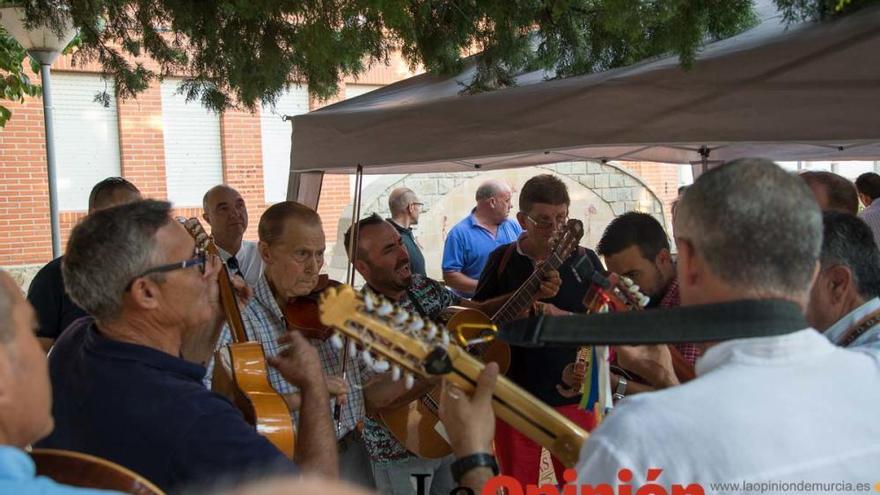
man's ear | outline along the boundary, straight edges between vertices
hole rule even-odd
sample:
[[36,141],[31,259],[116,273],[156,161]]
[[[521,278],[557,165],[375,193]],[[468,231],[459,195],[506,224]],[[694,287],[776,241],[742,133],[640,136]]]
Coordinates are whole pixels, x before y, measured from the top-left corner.
[[160,294],[157,284],[144,276],[135,280],[128,292],[131,303],[142,309],[155,309],[159,307],[160,303]]
[[698,282],[700,277],[699,270],[700,270],[696,252],[694,250],[693,246],[689,241],[682,239],[676,239],[676,245],[678,250],[677,269],[677,275],[681,284],[685,284],[691,286]]
[[207,212],[208,211],[204,211],[202,215],[202,217],[210,226],[211,222],[211,221]]
[[356,259],[354,262],[354,266],[357,271],[366,279],[371,279],[371,269],[370,265],[361,259]]
[[270,247],[267,242],[262,241],[258,241],[258,250],[261,257],[265,265],[271,264],[271,254]]
[[523,230],[528,230],[528,220],[525,213],[520,211],[516,213],[516,217],[518,222],[520,226]]
[[669,249],[663,247],[656,256],[655,261],[658,267],[662,268],[666,268],[673,269],[672,257]]
[[828,285],[828,291],[831,302],[838,303],[845,299],[850,290],[854,288],[855,281],[852,272],[849,267],[841,265],[833,265],[825,270],[825,275],[823,278]]

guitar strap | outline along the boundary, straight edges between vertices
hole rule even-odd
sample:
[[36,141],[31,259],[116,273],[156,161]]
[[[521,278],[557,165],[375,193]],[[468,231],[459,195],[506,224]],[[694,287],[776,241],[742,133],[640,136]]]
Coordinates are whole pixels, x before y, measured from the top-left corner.
[[498,334],[499,339],[515,345],[526,347],[555,346],[560,347],[591,345],[628,345],[712,342],[734,339],[775,336],[794,332],[809,327],[799,306],[793,302],[781,300],[743,300],[724,303],[628,312],[589,314],[554,317],[541,315],[504,324]]
[[839,346],[848,347],[868,330],[880,323],[880,310],[877,310],[858,321],[854,326],[850,327],[840,340]]

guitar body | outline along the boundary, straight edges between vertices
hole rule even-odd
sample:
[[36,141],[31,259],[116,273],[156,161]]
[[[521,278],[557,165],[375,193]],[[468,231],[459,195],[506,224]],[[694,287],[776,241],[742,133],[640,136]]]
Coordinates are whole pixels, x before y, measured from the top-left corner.
[[438,386],[421,399],[413,401],[404,406],[380,412],[377,416],[393,435],[406,449],[422,457],[434,459],[444,457],[452,453],[452,449],[448,442],[444,427],[438,417],[436,406],[439,402],[441,388]]
[[30,454],[36,466],[36,474],[47,477],[58,483],[83,488],[109,490],[135,495],[164,495],[164,492],[148,480],[128,469],[111,461],[87,454],[77,452],[53,449],[33,449]]
[[215,353],[215,365],[212,380],[212,389],[232,401],[243,414],[246,420],[256,427],[257,432],[266,438],[288,458],[293,458],[295,443],[295,435],[291,413],[286,403],[269,382],[262,345],[258,342],[245,342],[226,345]]
[[[472,340],[484,336],[487,332],[486,327],[495,327],[495,323],[487,316],[479,310],[460,307],[450,307],[448,312],[454,312],[445,323],[446,327],[454,334],[459,334],[467,340]],[[509,370],[511,359],[510,345],[497,340],[493,340],[478,349],[467,348],[468,352],[485,363],[494,362],[498,364],[500,373],[504,374]],[[488,333],[493,334],[490,330]]]

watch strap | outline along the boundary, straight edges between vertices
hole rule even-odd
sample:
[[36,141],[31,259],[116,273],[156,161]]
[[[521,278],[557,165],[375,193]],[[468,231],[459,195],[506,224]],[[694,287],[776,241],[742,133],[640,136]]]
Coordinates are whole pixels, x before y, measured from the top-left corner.
[[468,472],[475,468],[486,467],[492,470],[494,475],[499,475],[499,470],[498,465],[494,456],[488,453],[476,453],[458,459],[452,463],[450,467],[453,478],[456,483],[460,483],[462,477]]

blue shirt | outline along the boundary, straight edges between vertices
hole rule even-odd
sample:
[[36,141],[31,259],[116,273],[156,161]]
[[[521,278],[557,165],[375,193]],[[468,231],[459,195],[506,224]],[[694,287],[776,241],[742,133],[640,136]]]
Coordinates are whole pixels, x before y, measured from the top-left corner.
[[[498,226],[495,236],[478,224],[473,213],[452,227],[446,238],[443,255],[442,266],[443,272],[460,272],[473,279],[478,280],[490,254],[498,247],[513,242],[518,238],[522,231],[518,223],[510,219],[506,220]],[[455,291],[461,297],[471,298],[473,294]]]
[[118,494],[118,492],[80,488],[59,484],[44,476],[36,476],[36,470],[33,460],[23,451],[15,447],[0,445],[0,493],[20,495],[109,495]]
[[53,414],[56,425],[54,432],[37,446],[78,451],[107,459],[128,468],[153,482],[164,491],[180,490],[184,485],[214,482],[219,479],[231,481],[267,471],[295,471],[295,466],[267,440],[258,434],[229,401],[205,388],[201,381],[205,373],[204,367],[149,347],[112,340],[102,336],[91,319],[83,319],[81,324],[74,324],[57,340],[49,359],[50,376],[53,386]]

